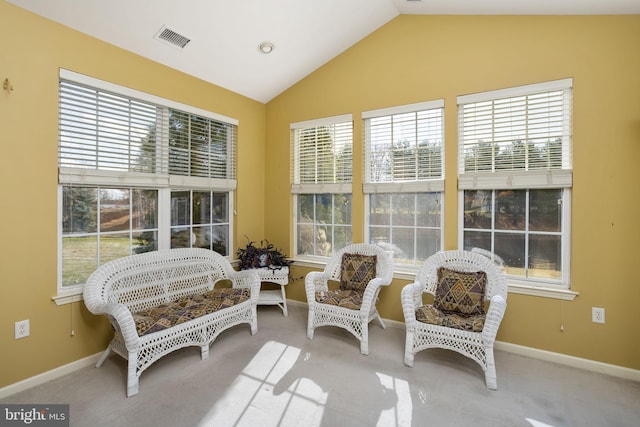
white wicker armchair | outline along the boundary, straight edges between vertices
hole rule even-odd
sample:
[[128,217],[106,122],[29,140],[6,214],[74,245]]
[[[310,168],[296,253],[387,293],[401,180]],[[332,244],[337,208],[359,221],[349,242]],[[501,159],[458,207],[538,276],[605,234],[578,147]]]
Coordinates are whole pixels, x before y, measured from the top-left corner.
[[[313,338],[315,328],[322,326],[337,326],[345,329],[355,336],[361,343],[361,354],[368,354],[368,323],[376,317],[384,329],[385,326],[376,308],[376,304],[381,286],[386,286],[391,283],[393,272],[393,261],[390,254],[380,247],[372,244],[352,244],[335,253],[326,264],[324,271],[308,273],[305,279],[305,286],[309,310],[308,319],[307,335],[309,339]],[[376,256],[375,277],[368,281],[364,290],[358,294],[346,295],[336,291],[329,291],[328,281],[341,281],[342,275],[342,264],[343,254],[356,254],[368,256]]]
[[[413,366],[415,353],[430,348],[442,348],[455,351],[477,362],[485,372],[486,387],[493,390],[497,389],[497,382],[493,348],[498,329],[506,308],[507,286],[503,272],[498,265],[485,255],[468,251],[441,251],[427,259],[416,275],[415,282],[407,285],[403,288],[401,297],[406,329],[406,336],[404,361],[407,366]],[[437,316],[447,316],[446,312],[435,311],[430,305],[423,305],[422,294],[426,293],[435,296],[438,284],[438,270],[440,266],[458,272],[475,272],[482,271],[486,273],[486,286],[483,303],[489,302],[489,307],[480,323],[470,330],[460,329],[441,325],[446,323],[436,324],[426,323],[424,319],[416,319],[417,310],[428,308],[435,312]]]

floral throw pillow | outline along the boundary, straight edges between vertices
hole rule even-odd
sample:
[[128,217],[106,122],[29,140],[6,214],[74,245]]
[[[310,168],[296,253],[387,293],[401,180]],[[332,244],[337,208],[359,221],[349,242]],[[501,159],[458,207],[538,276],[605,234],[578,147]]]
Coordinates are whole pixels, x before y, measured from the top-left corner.
[[434,307],[440,310],[466,314],[484,314],[484,299],[487,282],[487,276],[484,271],[470,272],[461,272],[441,267],[438,270],[438,282],[434,299]]
[[349,290],[364,291],[370,280],[376,277],[376,269],[377,255],[368,255],[344,253],[342,257],[340,284],[340,289],[345,290]]

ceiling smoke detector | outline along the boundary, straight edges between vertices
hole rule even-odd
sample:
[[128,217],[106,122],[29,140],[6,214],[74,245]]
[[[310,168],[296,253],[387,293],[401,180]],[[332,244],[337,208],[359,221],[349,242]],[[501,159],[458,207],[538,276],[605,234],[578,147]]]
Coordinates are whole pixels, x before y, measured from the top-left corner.
[[192,40],[187,37],[180,34],[164,26],[158,31],[155,37],[156,38],[163,41],[180,48],[183,48]]

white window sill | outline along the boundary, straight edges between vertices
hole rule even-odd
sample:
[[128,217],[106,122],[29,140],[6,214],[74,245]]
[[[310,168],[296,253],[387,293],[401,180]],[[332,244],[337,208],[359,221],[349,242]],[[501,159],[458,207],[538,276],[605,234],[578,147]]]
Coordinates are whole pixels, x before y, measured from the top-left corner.
[[58,306],[75,302],[82,301],[83,299],[83,291],[82,287],[74,287],[73,289],[60,291],[57,295],[53,296],[52,299]]
[[579,293],[568,289],[560,289],[527,285],[519,284],[508,284],[508,292],[510,293],[526,295],[540,297],[572,301],[579,295]]

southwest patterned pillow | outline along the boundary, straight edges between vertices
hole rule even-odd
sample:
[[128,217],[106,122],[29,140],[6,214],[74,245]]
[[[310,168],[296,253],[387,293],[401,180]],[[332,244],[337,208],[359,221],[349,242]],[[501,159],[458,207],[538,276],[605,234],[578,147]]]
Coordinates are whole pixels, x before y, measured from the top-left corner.
[[438,282],[433,304],[436,309],[451,312],[466,314],[484,314],[484,307],[483,303],[487,281],[487,277],[486,273],[482,271],[474,272],[460,272],[441,267],[438,270]]
[[369,281],[376,277],[376,269],[377,255],[367,255],[344,253],[342,257],[340,285],[340,290],[349,290],[364,291]]

